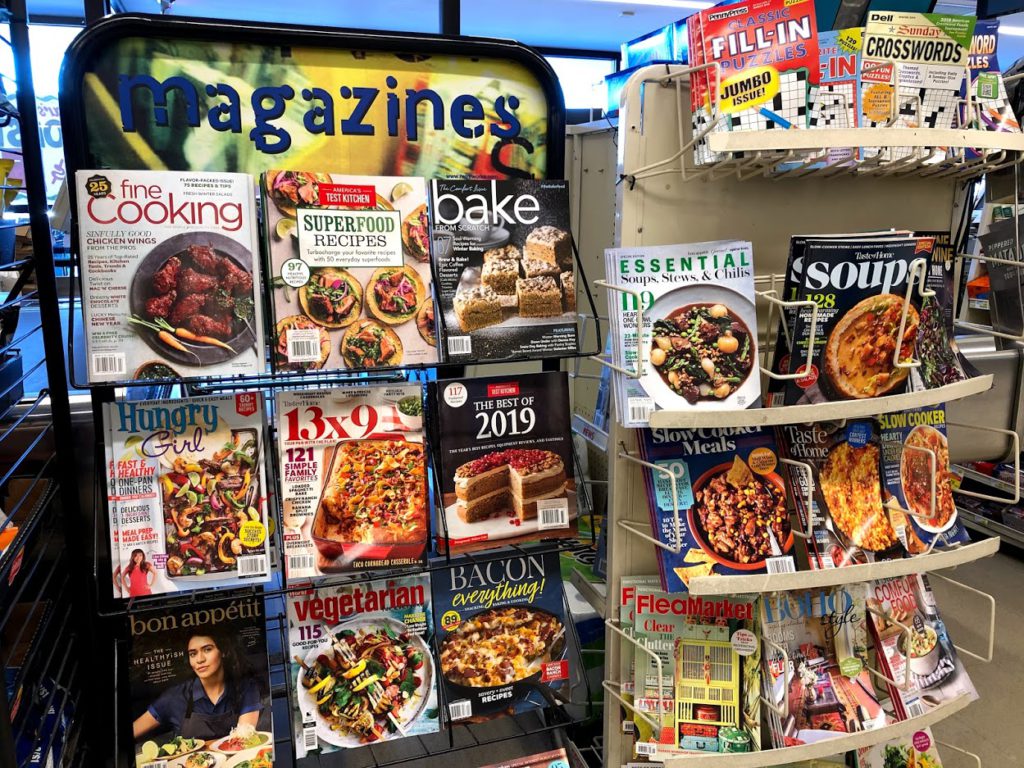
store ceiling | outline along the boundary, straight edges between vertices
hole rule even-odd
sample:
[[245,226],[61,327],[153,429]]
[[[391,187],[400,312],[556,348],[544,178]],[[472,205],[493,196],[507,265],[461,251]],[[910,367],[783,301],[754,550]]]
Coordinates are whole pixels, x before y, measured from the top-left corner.
[[[617,51],[620,43],[644,34],[693,12],[696,7],[711,4],[684,0],[639,0],[635,2],[619,2],[613,0],[480,0],[462,0],[462,34],[515,39],[531,45]],[[171,15],[245,19],[329,26],[407,31],[436,32],[438,28],[438,0],[374,0],[370,2],[351,0],[309,0],[296,4],[283,4],[278,0],[174,0]],[[43,15],[81,17],[83,0],[29,0],[30,13]],[[152,13],[160,10],[160,0],[114,0],[117,10]]]

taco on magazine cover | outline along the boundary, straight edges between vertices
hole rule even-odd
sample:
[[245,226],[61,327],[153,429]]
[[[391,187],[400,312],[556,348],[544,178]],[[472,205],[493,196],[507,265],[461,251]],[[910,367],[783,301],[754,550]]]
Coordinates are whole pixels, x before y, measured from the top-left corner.
[[426,295],[426,289],[423,281],[413,268],[406,266],[399,267],[383,267],[374,272],[367,284],[366,298],[367,314],[389,325],[400,325],[413,318]]
[[403,357],[403,346],[401,340],[395,331],[374,320],[362,320],[348,327],[340,343],[340,351],[348,368],[371,368],[392,367],[400,365]]
[[319,325],[332,329],[339,329],[351,325],[358,317],[361,311],[363,302],[363,293],[362,286],[349,271],[340,268],[327,267],[313,270],[309,282],[298,290],[299,303],[305,315]]
[[429,246],[428,214],[426,204],[421,204],[403,219],[401,228],[403,244],[407,252],[419,262],[428,262],[430,257]]

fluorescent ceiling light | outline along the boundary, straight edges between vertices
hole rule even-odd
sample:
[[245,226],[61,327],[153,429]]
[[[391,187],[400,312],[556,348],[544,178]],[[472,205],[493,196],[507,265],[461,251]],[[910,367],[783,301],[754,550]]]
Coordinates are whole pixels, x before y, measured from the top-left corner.
[[1016,26],[1000,26],[998,30],[999,34],[1005,34],[1011,36],[1024,37],[1024,27]]
[[623,6],[650,6],[687,9],[702,9],[711,7],[714,3],[701,0],[590,0],[591,2],[612,3]]

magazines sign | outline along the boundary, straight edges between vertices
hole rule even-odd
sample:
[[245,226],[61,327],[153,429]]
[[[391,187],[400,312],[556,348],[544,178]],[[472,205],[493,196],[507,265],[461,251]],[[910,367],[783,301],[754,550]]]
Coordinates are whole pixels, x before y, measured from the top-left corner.
[[[62,82],[65,120],[74,127],[69,155],[94,167],[234,171],[258,175],[268,167],[314,168],[363,174],[432,177],[468,176],[542,178],[561,164],[561,123],[555,77],[540,57],[515,44],[417,38],[414,44],[395,37],[275,31],[273,37],[258,26],[187,23],[161,18],[159,30],[145,18],[124,16],[92,26],[72,46]],[[415,45],[415,51],[401,50],[403,44]]]

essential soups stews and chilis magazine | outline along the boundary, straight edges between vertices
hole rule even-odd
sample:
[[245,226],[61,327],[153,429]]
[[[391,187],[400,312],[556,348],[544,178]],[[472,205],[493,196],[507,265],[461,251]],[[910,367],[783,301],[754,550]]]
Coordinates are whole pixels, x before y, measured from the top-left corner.
[[252,177],[244,174],[98,170],[75,174],[82,269],[83,307],[86,333],[89,382],[262,373],[264,366],[256,222]]
[[419,385],[406,384],[305,391],[284,391],[277,393],[278,439],[285,571],[288,579],[321,579],[326,574],[365,569],[416,566],[424,561],[429,532],[427,477],[423,437],[422,390]]
[[[614,390],[617,414],[624,427],[644,427],[653,410],[740,409],[758,406],[760,398],[752,245],[742,240],[605,250],[607,282],[640,295],[611,290],[607,291],[613,346],[624,357],[613,362],[628,370],[640,369],[640,379],[616,375]],[[642,313],[643,328],[637,327]]]
[[425,574],[320,588],[290,595],[287,600],[289,648],[293,691],[292,707],[296,725],[296,754],[300,758],[318,750],[321,754],[438,731],[437,675],[430,646],[433,629],[429,579]]
[[114,597],[136,598],[148,595],[263,582],[269,579],[269,524],[267,512],[264,445],[265,411],[262,393],[241,393],[170,401],[121,401],[104,405],[103,418],[107,450],[108,506],[111,530]]
[[363,370],[436,363],[438,359],[430,260],[425,179],[411,177],[355,176],[291,170],[270,170],[263,175],[263,212],[269,253],[274,330],[272,338],[272,365],[276,371]]
[[128,672],[128,699],[132,724],[135,764],[141,768],[177,765],[189,768],[230,765],[240,768],[262,768],[273,764],[274,752],[266,628],[263,597],[257,596],[141,612],[130,616],[131,644]]

